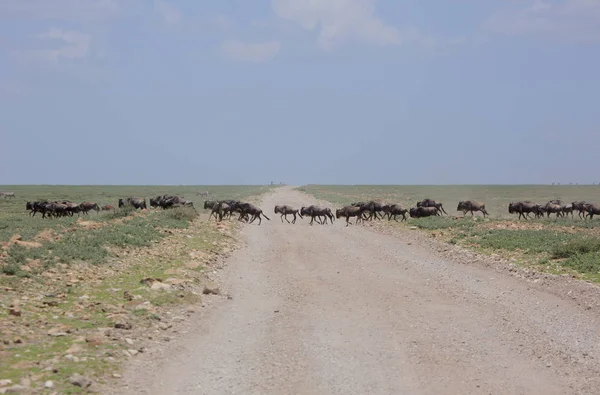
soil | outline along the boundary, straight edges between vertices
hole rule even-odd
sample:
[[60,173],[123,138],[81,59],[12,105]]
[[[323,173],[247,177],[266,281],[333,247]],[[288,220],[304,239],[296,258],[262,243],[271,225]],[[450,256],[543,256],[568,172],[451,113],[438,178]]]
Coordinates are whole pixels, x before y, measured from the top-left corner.
[[536,273],[517,267],[497,256],[484,257],[441,242],[419,231],[374,225],[345,227],[343,219],[327,225],[309,225],[306,218],[292,226],[271,212],[275,204],[333,206],[285,186],[265,196],[261,206],[271,220],[245,226],[241,234],[246,246],[233,252],[212,280],[219,284],[220,294],[203,296],[204,306],[179,325],[176,336],[169,342],[154,346],[130,362],[121,379],[116,379],[110,393],[192,394],[240,393],[247,394],[367,394],[596,394],[600,385],[600,287],[567,277]]

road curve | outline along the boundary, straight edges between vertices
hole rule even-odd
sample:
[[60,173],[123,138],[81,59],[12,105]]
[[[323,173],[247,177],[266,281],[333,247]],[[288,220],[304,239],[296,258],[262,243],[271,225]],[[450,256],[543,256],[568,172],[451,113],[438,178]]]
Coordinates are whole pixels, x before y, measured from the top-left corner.
[[332,225],[308,225],[308,219],[300,220],[294,225],[284,223],[272,212],[274,204],[306,205],[315,202],[311,197],[288,188],[280,188],[265,197],[261,206],[271,220],[246,226],[242,232],[248,247],[235,251],[223,273],[223,287],[234,299],[221,299],[205,313],[191,318],[190,329],[157,354],[142,356],[125,373],[122,387],[113,393],[180,394],[471,394],[597,394],[600,388],[600,322],[595,312],[586,310],[571,301],[534,289],[522,280],[478,267],[447,262],[422,245],[410,243],[398,236],[383,235],[360,226],[345,227],[341,220]]

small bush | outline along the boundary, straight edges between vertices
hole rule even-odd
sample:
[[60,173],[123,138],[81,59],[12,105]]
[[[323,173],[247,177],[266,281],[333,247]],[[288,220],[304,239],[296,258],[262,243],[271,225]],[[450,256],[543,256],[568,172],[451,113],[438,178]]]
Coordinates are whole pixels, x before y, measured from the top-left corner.
[[515,250],[519,249],[531,253],[538,253],[549,252],[558,244],[571,241],[574,236],[568,233],[548,230],[519,230],[497,229],[478,234],[481,238],[477,241],[480,246],[494,249]]
[[586,254],[594,252],[600,252],[600,239],[594,238],[580,238],[582,239],[577,239],[564,244],[559,244],[554,246],[551,252],[551,257],[555,259],[568,258],[576,256],[582,254]]
[[454,219],[446,217],[440,217],[436,216],[434,217],[430,217],[415,219],[413,219],[412,223],[419,228],[429,230],[448,229],[452,228],[457,229],[464,229],[473,228],[476,224],[474,220],[468,219]]
[[578,254],[567,259],[561,263],[564,266],[570,267],[578,272],[583,273],[600,273],[600,252],[587,252],[589,253]]
[[117,207],[114,211],[102,214],[102,217],[106,220],[121,218],[129,216],[136,210],[132,205],[125,205],[125,206],[118,208]]
[[199,215],[193,208],[187,207],[178,207],[170,210],[166,210],[166,216],[173,219],[178,220],[192,221]]

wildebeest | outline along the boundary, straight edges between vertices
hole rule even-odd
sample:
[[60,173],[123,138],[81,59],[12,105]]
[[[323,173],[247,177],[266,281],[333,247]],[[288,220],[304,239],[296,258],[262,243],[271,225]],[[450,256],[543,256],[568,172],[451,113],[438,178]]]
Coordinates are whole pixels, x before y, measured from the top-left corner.
[[285,220],[289,223],[291,222],[287,219],[287,215],[293,215],[293,219],[291,223],[291,224],[295,224],[297,218],[297,214],[301,218],[303,218],[301,214],[299,213],[299,209],[294,209],[291,207],[287,205],[276,205],[274,208],[274,213],[277,214],[281,214],[281,220],[282,222],[285,217]]
[[568,217],[569,212],[570,213],[572,218],[573,218],[574,214],[573,215],[574,209],[574,208],[572,204],[568,204],[566,205],[562,205],[562,210],[563,216]]
[[563,208],[561,204],[556,202],[561,202],[559,201],[550,201],[544,206],[543,207],[543,211],[546,212],[548,218],[549,216],[550,218],[550,214],[554,213],[555,214],[557,218],[563,216]]
[[374,218],[379,220],[383,218],[383,216],[379,217],[379,213],[383,211],[384,204],[372,200],[367,202],[356,202],[351,204],[350,206],[361,207],[363,213],[369,213],[368,217],[365,217],[366,220],[371,220]]
[[187,200],[179,196],[164,195],[162,196],[158,196],[149,199],[150,205],[152,207],[161,207],[162,209],[166,209],[178,207],[182,206],[189,207],[195,209],[193,202]]
[[79,203],[79,208],[83,214],[87,215],[90,210],[93,210],[97,212],[101,210],[100,209],[97,203],[91,202],[84,202],[80,204]]
[[[316,216],[318,224],[327,224],[327,218],[331,219],[330,220],[333,225],[334,218],[333,214],[329,208],[325,208],[313,205],[306,207],[302,207],[300,210],[300,214],[303,216],[310,216],[311,220],[309,224],[312,225]],[[324,221],[319,220],[322,217],[324,217]]]
[[485,203],[476,201],[468,200],[464,201],[459,201],[457,208],[457,211],[462,211],[465,216],[467,214],[466,213],[470,211],[472,215],[473,217],[474,215],[474,211],[481,211],[484,217],[488,215],[489,215],[485,207]]
[[362,216],[363,210],[360,206],[355,206],[349,205],[351,206],[345,206],[340,209],[337,209],[335,214],[336,218],[345,217],[346,219],[346,226],[350,225],[349,217],[356,217],[355,225],[359,220],[363,220]]
[[442,203],[437,202],[434,200],[427,198],[416,203],[417,208],[422,207],[434,207],[440,212],[444,212],[442,213],[447,214],[444,209]]
[[398,204],[391,204],[387,209],[388,221],[392,219],[392,216],[395,221],[398,221],[396,217],[399,215],[402,215],[402,221],[406,221],[406,214],[408,213],[408,209],[404,208],[402,205]]
[[530,201],[519,201],[517,202],[510,202],[508,206],[508,211],[510,214],[517,213],[519,214],[519,219],[522,217],[526,219],[531,218],[529,215],[530,213],[539,214],[540,206]]
[[110,205],[105,205],[101,207],[102,212],[103,211],[107,211],[114,210],[114,206]]
[[118,201],[118,205],[120,208],[126,206],[126,205],[130,205],[137,209],[147,209],[146,201],[145,198],[127,197],[129,198],[124,199],[120,198]]
[[587,214],[587,208],[590,204],[585,201],[581,201],[577,202],[577,201],[571,203],[573,207],[573,209],[578,211],[578,214],[579,218],[584,218]]
[[593,220],[593,215],[600,215],[600,205],[596,204],[586,204],[585,208],[587,212],[586,216]]
[[421,206],[419,207],[413,207],[409,210],[409,214],[411,218],[419,218],[433,216],[440,216],[440,211],[437,207],[431,206]]
[[270,220],[263,212],[260,208],[250,203],[243,202],[236,204],[236,208],[240,213],[240,220],[245,216],[251,217],[249,223],[254,222],[257,218],[259,221],[259,225],[261,224],[262,220],[261,216],[268,220]]

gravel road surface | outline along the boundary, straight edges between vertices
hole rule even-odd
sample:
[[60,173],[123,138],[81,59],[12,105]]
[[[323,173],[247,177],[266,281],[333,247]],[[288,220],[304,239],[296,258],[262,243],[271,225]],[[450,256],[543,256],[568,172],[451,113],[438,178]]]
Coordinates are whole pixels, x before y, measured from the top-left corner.
[[265,196],[261,206],[271,221],[262,220],[262,226],[247,225],[241,233],[248,246],[235,251],[220,274],[223,293],[233,297],[213,296],[207,307],[192,317],[184,330],[166,346],[140,356],[128,368],[116,393],[175,394],[499,394],[600,394],[600,322],[597,310],[579,306],[571,300],[535,288],[523,280],[481,267],[444,260],[423,242],[417,243],[401,235],[385,235],[361,226],[345,227],[342,219],[331,225],[309,225],[306,218],[293,225],[281,221],[272,211],[275,204],[306,205],[316,202],[312,197],[286,187]]

